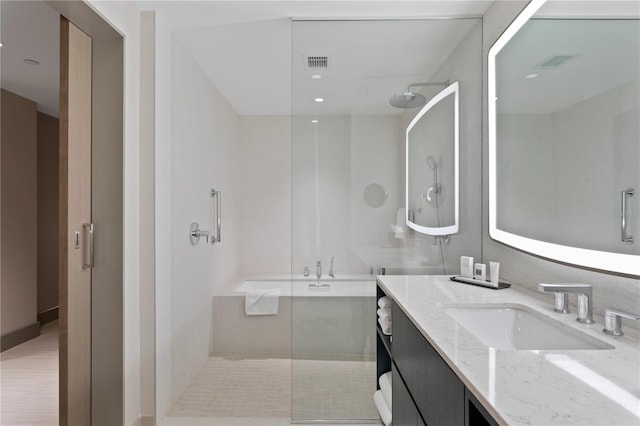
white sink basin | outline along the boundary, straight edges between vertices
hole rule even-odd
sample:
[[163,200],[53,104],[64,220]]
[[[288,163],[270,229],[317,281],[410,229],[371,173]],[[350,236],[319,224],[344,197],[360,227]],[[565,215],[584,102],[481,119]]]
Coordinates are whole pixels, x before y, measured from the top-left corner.
[[515,304],[479,304],[477,305],[451,305],[442,308],[445,312],[471,333],[488,346],[503,350],[592,350],[613,349],[613,346],[547,317],[523,305]]

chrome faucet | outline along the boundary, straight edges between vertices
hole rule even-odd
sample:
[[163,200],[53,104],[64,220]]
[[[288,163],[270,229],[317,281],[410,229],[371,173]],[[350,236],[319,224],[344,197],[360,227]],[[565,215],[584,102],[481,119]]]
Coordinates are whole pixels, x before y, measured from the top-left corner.
[[330,262],[330,267],[329,276],[333,278],[335,278],[334,271],[334,258],[332,255]]
[[542,292],[556,293],[555,300],[555,306],[554,311],[561,313],[569,313],[568,296],[569,293],[578,293],[578,316],[576,319],[579,323],[592,324],[595,322],[593,318],[592,293],[592,285],[579,283],[577,284],[568,283],[558,284],[547,284],[539,283],[538,290]]
[[612,308],[604,308],[604,323],[605,325],[602,331],[607,334],[615,336],[623,336],[624,334],[622,331],[622,323],[621,319],[622,317],[634,320],[640,320],[640,315],[633,314]]
[[318,260],[316,266],[316,271],[317,279],[320,280],[322,275],[322,270],[321,261]]

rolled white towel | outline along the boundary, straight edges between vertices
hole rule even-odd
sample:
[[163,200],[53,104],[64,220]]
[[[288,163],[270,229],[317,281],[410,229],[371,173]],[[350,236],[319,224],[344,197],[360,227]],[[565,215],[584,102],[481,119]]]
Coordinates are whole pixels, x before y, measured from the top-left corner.
[[380,389],[374,393],[373,400],[382,422],[386,426],[390,426],[392,423],[392,413],[385,400]]
[[385,327],[390,327],[392,323],[392,320],[391,315],[381,315],[383,316],[379,316],[379,322],[380,320],[382,325],[383,323]]
[[378,322],[384,335],[391,335],[391,324],[389,323],[388,325],[383,323],[379,317]]
[[386,309],[391,310],[391,304],[392,306],[391,300],[386,296],[382,296],[378,301],[378,306],[383,309]]
[[383,317],[381,316],[389,315],[390,317],[391,313],[391,310],[387,309],[379,308],[376,312],[378,316]]
[[390,411],[392,411],[392,372],[388,372],[380,376],[379,381],[380,390]]

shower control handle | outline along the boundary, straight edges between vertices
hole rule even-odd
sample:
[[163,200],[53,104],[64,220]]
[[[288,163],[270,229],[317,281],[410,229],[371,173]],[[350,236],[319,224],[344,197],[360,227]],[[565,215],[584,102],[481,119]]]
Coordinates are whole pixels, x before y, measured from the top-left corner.
[[205,238],[208,243],[210,233],[209,231],[201,230],[199,225],[197,222],[193,222],[190,226],[189,234],[190,242],[193,246],[197,245],[201,237],[205,237]]

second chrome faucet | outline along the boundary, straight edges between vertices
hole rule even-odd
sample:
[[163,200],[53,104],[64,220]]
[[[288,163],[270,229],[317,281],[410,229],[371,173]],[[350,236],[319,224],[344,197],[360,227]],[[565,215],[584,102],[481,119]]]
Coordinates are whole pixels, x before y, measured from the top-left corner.
[[[318,260],[316,264],[316,275],[318,280],[320,280],[322,275],[322,265],[320,260]],[[329,273],[328,275],[333,278],[335,278],[334,269],[334,258],[332,255],[330,262]]]
[[547,284],[540,283],[538,286],[540,292],[555,293],[555,311],[561,313],[569,313],[569,305],[568,301],[569,293],[578,293],[578,317],[575,319],[579,322],[587,324],[592,324],[595,322],[593,318],[593,306],[592,285],[579,283]]

